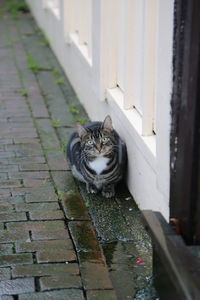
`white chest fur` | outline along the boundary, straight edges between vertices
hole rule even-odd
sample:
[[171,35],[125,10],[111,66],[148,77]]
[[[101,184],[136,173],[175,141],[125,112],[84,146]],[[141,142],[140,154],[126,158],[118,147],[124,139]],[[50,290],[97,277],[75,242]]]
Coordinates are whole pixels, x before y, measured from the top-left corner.
[[104,157],[98,157],[100,158],[96,158],[94,161],[90,162],[89,163],[90,168],[94,170],[95,171],[97,175],[101,174],[101,172],[105,169],[106,169],[108,161],[109,161],[109,159]]

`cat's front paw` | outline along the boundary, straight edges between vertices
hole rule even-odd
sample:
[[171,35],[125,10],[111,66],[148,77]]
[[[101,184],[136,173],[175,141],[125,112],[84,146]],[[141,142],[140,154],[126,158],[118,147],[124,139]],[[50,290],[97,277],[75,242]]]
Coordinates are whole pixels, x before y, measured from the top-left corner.
[[93,194],[99,193],[98,192],[98,190],[94,185],[86,183],[88,184],[86,184],[87,192]]
[[115,194],[115,190],[114,185],[111,185],[107,186],[102,189],[102,195],[106,198],[110,198],[114,196]]

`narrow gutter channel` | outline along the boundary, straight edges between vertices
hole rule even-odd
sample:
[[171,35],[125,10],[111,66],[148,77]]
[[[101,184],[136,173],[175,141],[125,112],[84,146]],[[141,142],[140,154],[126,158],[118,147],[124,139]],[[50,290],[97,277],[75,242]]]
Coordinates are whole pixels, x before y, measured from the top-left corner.
[[141,214],[132,197],[124,185],[123,183],[119,185],[117,194],[114,199],[105,199],[100,196],[87,194],[84,185],[78,183],[82,196],[85,201],[92,220],[95,226],[98,237],[103,249],[104,254],[109,271],[110,277],[117,295],[118,299],[127,299],[148,300],[159,299],[153,284],[152,269],[152,248],[151,241],[142,223]]

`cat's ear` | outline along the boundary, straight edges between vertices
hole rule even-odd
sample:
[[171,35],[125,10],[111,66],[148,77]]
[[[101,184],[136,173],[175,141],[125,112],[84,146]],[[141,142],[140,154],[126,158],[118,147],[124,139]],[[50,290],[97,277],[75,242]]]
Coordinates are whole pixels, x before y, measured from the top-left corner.
[[78,123],[76,126],[79,137],[81,138],[88,133],[87,129],[82,126],[82,125]]
[[111,119],[110,115],[107,115],[102,125],[102,129],[110,132],[113,131],[112,123],[112,119]]

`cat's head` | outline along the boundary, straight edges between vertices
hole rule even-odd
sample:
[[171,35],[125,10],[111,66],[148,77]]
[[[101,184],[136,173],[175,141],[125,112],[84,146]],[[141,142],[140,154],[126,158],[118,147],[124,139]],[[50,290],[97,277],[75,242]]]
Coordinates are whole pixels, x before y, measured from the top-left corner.
[[113,132],[112,121],[110,116],[108,114],[105,119],[101,126],[97,129],[93,129],[85,127],[79,124],[77,125],[77,129],[79,136],[81,140],[81,146],[82,150],[86,153],[88,157],[99,157],[109,155],[114,151],[115,139]]

